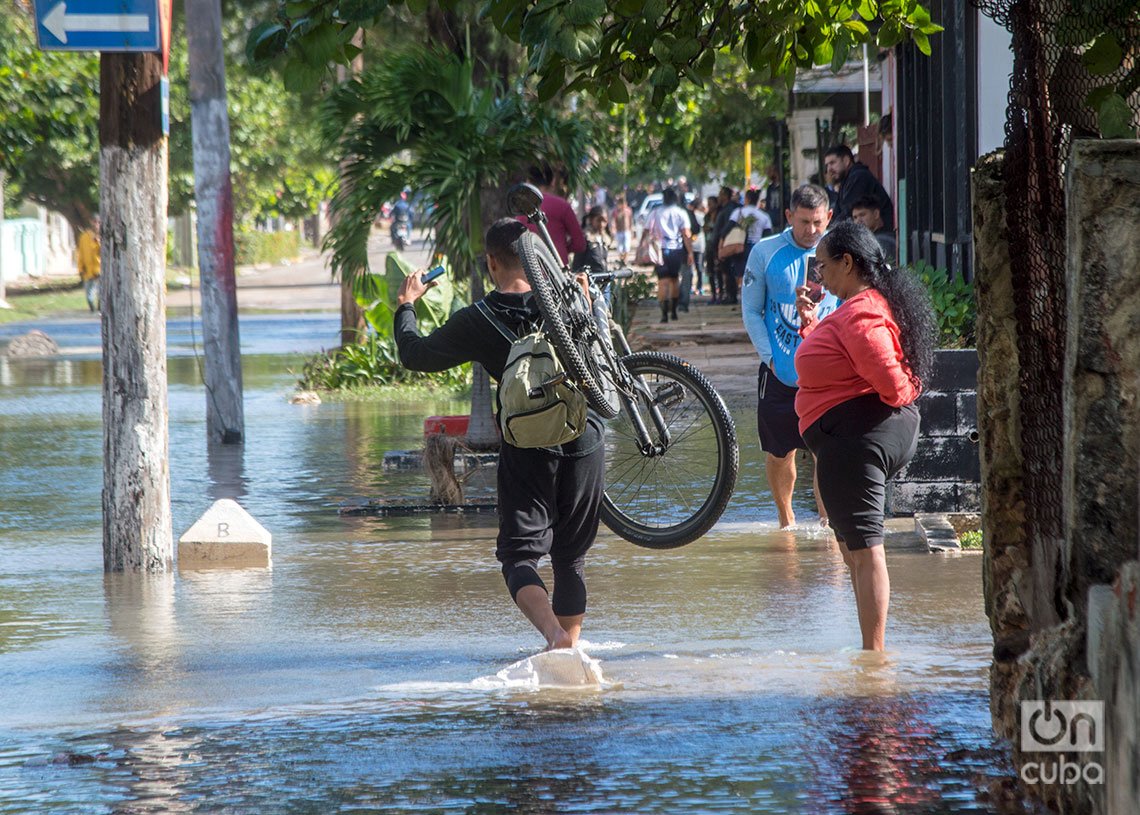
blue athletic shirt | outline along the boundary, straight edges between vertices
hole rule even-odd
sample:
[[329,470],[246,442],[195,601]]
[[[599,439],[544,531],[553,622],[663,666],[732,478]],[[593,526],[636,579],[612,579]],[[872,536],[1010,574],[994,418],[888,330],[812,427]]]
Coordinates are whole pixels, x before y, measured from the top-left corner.
[[[746,265],[741,296],[743,323],[762,362],[767,363],[781,382],[794,388],[798,380],[793,362],[794,354],[801,341],[799,316],[795,306],[796,288],[805,284],[807,265],[814,262],[815,248],[805,249],[796,244],[790,227],[782,232],[759,241],[750,252]],[[825,290],[825,297],[817,308],[821,319],[836,309],[840,303],[835,296]]]

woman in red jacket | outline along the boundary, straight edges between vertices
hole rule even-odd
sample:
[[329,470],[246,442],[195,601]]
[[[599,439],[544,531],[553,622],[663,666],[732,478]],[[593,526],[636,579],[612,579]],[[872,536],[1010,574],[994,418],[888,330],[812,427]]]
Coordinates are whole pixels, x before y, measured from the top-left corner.
[[816,266],[825,287],[844,302],[824,320],[818,320],[811,286],[799,287],[797,302],[804,338],[794,358],[800,386],[795,401],[801,434],[815,457],[819,491],[852,577],[864,649],[883,651],[889,596],[889,581],[883,544],[885,484],[913,457],[920,420],[915,404],[932,369],[936,322],[926,289],[909,271],[891,268],[873,234],[863,225],[849,221],[836,224],[817,247]]

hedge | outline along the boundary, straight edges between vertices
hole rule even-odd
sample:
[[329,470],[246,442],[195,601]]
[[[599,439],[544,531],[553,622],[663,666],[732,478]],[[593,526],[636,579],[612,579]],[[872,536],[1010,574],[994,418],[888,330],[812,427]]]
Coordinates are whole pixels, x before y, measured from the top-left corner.
[[262,263],[277,264],[284,260],[297,257],[300,253],[300,244],[301,234],[298,230],[271,232],[235,230],[235,262],[239,265],[258,264]]

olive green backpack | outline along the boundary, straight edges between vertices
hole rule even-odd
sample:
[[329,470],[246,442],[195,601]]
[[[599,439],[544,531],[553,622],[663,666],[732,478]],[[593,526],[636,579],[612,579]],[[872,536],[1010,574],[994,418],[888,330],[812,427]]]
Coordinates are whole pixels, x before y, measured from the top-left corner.
[[553,347],[540,330],[519,336],[505,325],[482,300],[475,306],[511,344],[506,364],[498,385],[498,420],[504,441],[518,448],[552,447],[571,441],[581,435],[586,425],[587,404],[584,395],[567,379],[566,372]]

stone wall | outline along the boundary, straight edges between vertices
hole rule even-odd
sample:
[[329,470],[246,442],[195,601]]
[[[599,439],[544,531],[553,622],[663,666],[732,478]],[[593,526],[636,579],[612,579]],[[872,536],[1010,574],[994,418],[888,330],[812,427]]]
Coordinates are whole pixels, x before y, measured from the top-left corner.
[[[1018,768],[1063,756],[1088,772],[1094,763],[1103,767],[1103,783],[1035,784],[1031,791],[1061,813],[1118,813],[1134,811],[1140,796],[1140,626],[1136,608],[1140,591],[1140,516],[1140,413],[1140,246],[1134,237],[1140,205],[1140,142],[1077,141],[1074,146],[1067,176],[1067,338],[1064,387],[1064,537],[1034,552],[1023,531],[1016,336],[1001,195],[1000,158],[981,161],[974,175],[975,242],[977,257],[979,388],[986,607],[996,641],[991,675],[992,709],[996,731],[1011,739]],[[1103,700],[1104,708],[1103,752],[1048,753],[1021,752],[1019,702],[1035,700]]]
[[909,515],[917,513],[976,513],[980,510],[976,388],[978,371],[978,353],[972,349],[941,349],[936,351],[933,374],[917,404],[920,416],[920,434],[914,457],[887,486],[887,509],[889,515]]

